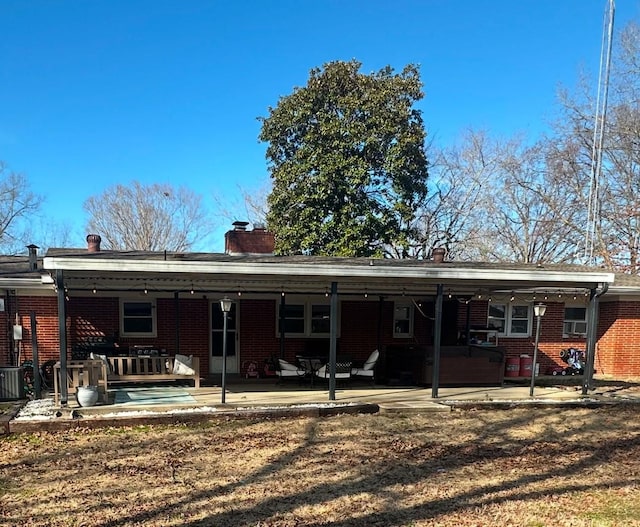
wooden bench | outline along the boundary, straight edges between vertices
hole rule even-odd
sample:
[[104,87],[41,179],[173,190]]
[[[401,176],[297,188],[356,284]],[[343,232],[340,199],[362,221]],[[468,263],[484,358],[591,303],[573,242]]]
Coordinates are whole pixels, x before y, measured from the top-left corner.
[[[173,374],[175,357],[107,357],[103,360],[97,358],[86,360],[73,360],[67,361],[67,392],[70,396],[75,394],[79,386],[97,385],[102,402],[108,402],[108,388],[110,383],[123,382],[155,382],[177,380],[193,380],[195,389],[200,387],[199,361],[198,357],[193,357],[191,366],[195,373],[189,375],[179,374]],[[54,365],[54,403],[58,406],[60,398],[61,374],[59,362]]]
[[193,380],[195,389],[200,387],[199,357],[193,357],[191,366],[194,371],[192,375],[174,374],[174,357],[163,357],[159,356],[145,357],[137,357],[106,357],[110,365],[108,372],[106,364],[103,364],[104,370],[104,374],[108,382],[155,382],[169,380]]

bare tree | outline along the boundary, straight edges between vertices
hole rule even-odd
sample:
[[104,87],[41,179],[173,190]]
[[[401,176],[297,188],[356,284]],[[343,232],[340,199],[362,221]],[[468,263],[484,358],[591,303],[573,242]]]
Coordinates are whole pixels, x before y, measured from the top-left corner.
[[166,184],[143,185],[136,180],[128,186],[120,185],[112,186],[99,195],[88,198],[84,203],[84,209],[89,215],[88,227],[90,231],[100,234],[107,248],[115,250],[136,250],[155,251],[159,250],[182,251],[191,249],[208,229],[208,220],[202,204],[202,197],[183,187],[176,189]]
[[242,221],[247,221],[255,225],[259,224],[266,225],[266,219],[268,210],[267,197],[271,190],[271,181],[266,181],[260,186],[253,188],[249,188],[241,185],[237,185],[238,192],[240,197],[229,201],[228,197],[224,197],[218,194],[213,194],[213,201],[216,203],[217,215],[228,223],[239,220]]
[[432,151],[429,157],[434,160],[430,168],[429,192],[424,204],[420,209],[413,226],[415,235],[409,246],[410,250],[409,255],[389,254],[393,257],[429,258],[434,247],[445,248],[449,259],[466,258],[474,258],[479,254],[482,241],[479,228],[482,222],[479,216],[482,206],[484,187],[495,172],[499,157],[499,151],[496,143],[483,131],[467,130],[459,143],[451,147]]
[[26,244],[31,243],[30,236],[30,218],[40,210],[43,198],[30,190],[27,178],[22,174],[10,171],[4,163],[0,160],[0,250],[5,253],[22,253]]
[[[640,272],[640,63],[640,27],[632,22],[623,29],[614,50],[609,95],[609,102],[602,155],[602,171],[598,182],[596,223],[594,227],[594,261],[611,269],[635,273]],[[565,92],[561,100],[563,112],[556,128],[556,143],[572,146],[562,152],[565,164],[572,164],[576,170],[573,182],[573,190],[576,196],[576,208],[587,209],[591,170],[594,157],[593,136],[595,102],[590,94],[589,82],[582,81],[576,94],[570,96]]]
[[544,142],[529,146],[512,141],[500,162],[500,168],[492,182],[494,199],[487,200],[486,237],[493,240],[493,249],[486,255],[493,259],[515,261],[526,263],[571,262],[575,260],[581,238],[576,230],[577,220],[573,207],[575,196],[563,180],[567,175],[565,166],[558,164],[553,152],[548,151]]

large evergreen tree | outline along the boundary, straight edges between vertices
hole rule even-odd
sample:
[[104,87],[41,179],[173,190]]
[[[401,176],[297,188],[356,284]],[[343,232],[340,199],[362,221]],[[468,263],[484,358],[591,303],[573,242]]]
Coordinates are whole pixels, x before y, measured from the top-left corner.
[[269,109],[269,116],[262,119],[260,139],[268,143],[267,156],[273,187],[268,197],[268,226],[276,235],[276,251],[280,254],[304,254],[345,256],[366,256],[403,253],[413,235],[412,228],[415,213],[426,194],[427,164],[425,149],[425,132],[421,114],[413,105],[424,96],[418,68],[410,64],[398,75],[389,67],[368,75],[360,72],[361,63],[337,61],[325,64],[323,69],[312,69],[307,85],[280,99],[277,106]]

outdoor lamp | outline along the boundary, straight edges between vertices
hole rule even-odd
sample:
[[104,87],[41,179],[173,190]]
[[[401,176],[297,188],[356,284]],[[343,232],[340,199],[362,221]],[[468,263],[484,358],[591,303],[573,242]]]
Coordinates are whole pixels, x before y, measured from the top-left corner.
[[531,375],[530,393],[530,397],[533,397],[535,381],[535,371],[537,360],[537,356],[539,340],[540,331],[541,319],[544,315],[546,311],[546,305],[541,303],[534,305],[534,314],[536,318],[536,330],[533,360]]
[[228,314],[230,312],[232,304],[232,300],[225,296],[224,298],[220,300],[221,311]]
[[221,393],[221,403],[225,405],[226,395],[226,369],[227,347],[227,319],[232,306],[232,300],[226,296],[220,300],[220,305],[223,316],[223,342],[222,359],[223,357],[222,366]]
[[541,317],[545,315],[547,305],[541,303],[539,304],[534,305],[534,315],[537,317]]

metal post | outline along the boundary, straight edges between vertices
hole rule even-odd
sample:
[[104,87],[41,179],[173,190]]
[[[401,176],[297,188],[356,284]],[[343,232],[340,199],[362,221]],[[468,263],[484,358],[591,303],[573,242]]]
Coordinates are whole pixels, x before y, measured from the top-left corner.
[[225,405],[226,399],[226,381],[227,359],[227,330],[228,314],[231,310],[232,306],[232,301],[226,296],[220,300],[220,307],[223,314],[223,339],[222,362],[221,391],[221,403]]
[[226,369],[227,347],[227,322],[228,312],[223,310],[223,335],[222,366],[221,389],[221,403],[225,405],[226,399]]
[[176,315],[175,340],[175,353],[180,353],[180,309],[179,292],[175,291],[174,294],[174,303]]
[[38,351],[37,332],[37,328],[36,313],[32,310],[30,314],[31,333],[32,353],[32,357],[34,381],[34,390],[36,399],[41,399],[41,379],[40,375]]
[[330,362],[329,397],[330,400],[336,400],[336,377],[337,341],[337,317],[338,305],[337,282],[332,282],[331,285],[330,321],[330,354],[329,358]]
[[285,325],[286,303],[286,298],[284,293],[281,294],[279,313],[279,317],[280,351],[280,358],[284,358],[285,354]]
[[595,359],[595,352],[597,336],[598,309],[599,297],[595,288],[590,290],[590,300],[587,309],[587,321],[586,364],[583,372],[582,391],[582,395],[586,396],[592,384]]
[[59,341],[60,349],[60,403],[62,407],[67,406],[68,402],[67,366],[67,349],[66,326],[66,309],[64,287],[63,271],[59,269],[56,272],[56,283],[58,300],[57,304],[58,310]]
[[541,321],[542,316],[544,316],[546,309],[546,305],[542,304],[538,304],[534,306],[534,313],[536,320],[536,331],[531,375],[530,392],[530,397],[533,397],[534,392],[535,380],[535,370],[537,361],[537,357],[540,331]]
[[443,294],[443,285],[438,283],[435,307],[434,334],[433,351],[432,394],[432,398],[438,398],[439,379],[441,344],[441,337]]

